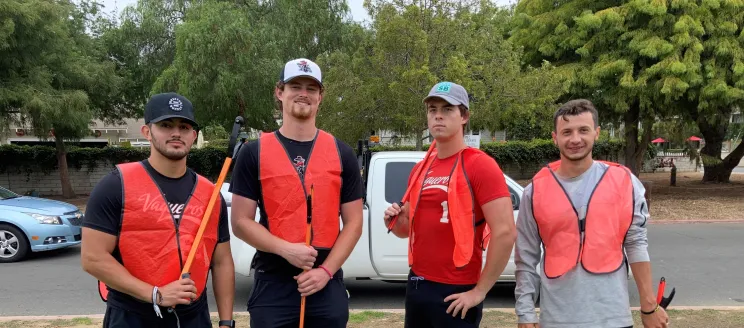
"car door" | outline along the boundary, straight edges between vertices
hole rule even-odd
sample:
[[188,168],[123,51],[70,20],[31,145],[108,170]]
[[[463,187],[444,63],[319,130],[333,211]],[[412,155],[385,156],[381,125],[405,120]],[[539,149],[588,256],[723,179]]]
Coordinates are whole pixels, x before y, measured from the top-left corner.
[[398,156],[382,156],[374,158],[370,163],[370,168],[368,186],[369,191],[367,201],[370,206],[369,230],[370,242],[370,254],[373,268],[381,278],[396,279],[405,279],[409,271],[408,260],[408,238],[399,238],[393,234],[388,232],[383,220],[385,210],[393,203],[401,200],[405,192],[410,173],[414,165],[423,157],[423,152],[419,155],[405,158]]

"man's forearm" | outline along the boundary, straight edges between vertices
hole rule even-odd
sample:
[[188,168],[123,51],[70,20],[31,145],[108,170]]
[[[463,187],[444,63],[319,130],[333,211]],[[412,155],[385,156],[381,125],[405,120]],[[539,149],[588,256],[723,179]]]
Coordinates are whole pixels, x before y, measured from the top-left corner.
[[322,265],[333,274],[340,269],[344,262],[347,260],[361,236],[363,222],[361,217],[357,220],[352,220],[343,226],[343,228],[338,237],[330,253]]
[[645,311],[652,311],[657,305],[653,290],[651,263],[647,261],[643,262],[636,262],[630,264],[636,284],[638,289],[641,309]]
[[409,234],[409,221],[408,217],[405,217],[401,215],[399,215],[393,228],[391,231],[394,235],[400,238],[408,238]]
[[235,282],[234,265],[232,261],[224,261],[217,264],[212,268],[213,280],[213,285],[215,298],[219,317],[220,320],[231,320],[233,312],[235,288]]
[[506,229],[502,229],[497,232],[492,230],[486,256],[486,263],[480,278],[475,288],[485,294],[490,290],[497,281],[507,264],[514,244],[515,233]]
[[138,279],[132,275],[118,262],[109,254],[94,257],[82,255],[82,264],[83,270],[90,274],[110,287],[145,302],[152,303],[152,291],[154,287]]
[[237,220],[233,221],[233,234],[238,238],[244,241],[258,250],[279,255],[281,251],[288,242],[271,234],[264,226],[257,222],[252,218],[242,218]]

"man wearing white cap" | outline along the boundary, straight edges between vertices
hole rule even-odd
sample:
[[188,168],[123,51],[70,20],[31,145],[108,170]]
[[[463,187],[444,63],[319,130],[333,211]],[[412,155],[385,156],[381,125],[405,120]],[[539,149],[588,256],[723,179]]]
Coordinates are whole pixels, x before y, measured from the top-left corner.
[[[463,327],[478,327],[482,316],[483,300],[506,266],[516,237],[516,233],[510,196],[503,174],[495,160],[479,149],[468,147],[464,140],[464,128],[470,117],[468,94],[462,86],[449,82],[442,82],[435,85],[425,99],[429,132],[436,141],[435,150],[415,166],[409,178],[409,197],[400,203],[393,204],[385,212],[385,223],[397,237],[409,239],[409,260],[410,270],[405,303],[405,324],[406,328]],[[484,267],[482,251],[488,249]]]
[[[278,131],[262,134],[259,140],[248,143],[239,151],[230,188],[233,194],[232,207],[232,224],[234,235],[256,248],[254,285],[247,306],[253,327],[297,327],[300,319],[301,295],[306,297],[304,320],[305,327],[346,327],[349,315],[348,300],[341,267],[355,246],[362,233],[362,183],[357,160],[352,148],[316,126],[315,121],[323,94],[322,74],[319,66],[310,60],[302,58],[286,62],[274,91],[276,103],[282,112],[283,122]],[[311,221],[310,246],[305,245],[308,221]],[[260,212],[260,222],[254,222],[257,207]]]

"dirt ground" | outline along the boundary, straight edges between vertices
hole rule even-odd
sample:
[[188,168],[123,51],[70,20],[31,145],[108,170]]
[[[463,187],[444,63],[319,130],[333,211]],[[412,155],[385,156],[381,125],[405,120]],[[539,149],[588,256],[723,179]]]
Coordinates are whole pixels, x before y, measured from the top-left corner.
[[[744,174],[731,174],[731,184],[702,184],[702,172],[678,173],[676,179],[676,186],[670,186],[670,172],[661,173],[644,173],[640,174],[640,180],[649,185],[649,207],[652,221],[720,220],[739,220],[744,219]],[[530,183],[530,180],[517,180],[523,187]]]
[[[739,328],[744,327],[744,311],[685,310],[669,310],[670,326],[677,328],[701,328],[705,327],[728,328]],[[403,327],[403,315],[378,312],[355,312],[350,315],[348,327],[355,328],[384,328]],[[79,318],[66,320],[8,321],[0,321],[0,327],[11,328],[18,328],[22,327],[35,328],[67,327],[80,328],[86,328],[101,327],[101,319]],[[497,311],[486,311],[480,326],[486,328],[516,328],[516,316],[512,313]],[[241,327],[249,327],[249,318],[245,316],[235,316],[236,326]],[[642,327],[638,311],[634,311],[634,327]],[[218,326],[216,316],[213,320],[214,327]]]

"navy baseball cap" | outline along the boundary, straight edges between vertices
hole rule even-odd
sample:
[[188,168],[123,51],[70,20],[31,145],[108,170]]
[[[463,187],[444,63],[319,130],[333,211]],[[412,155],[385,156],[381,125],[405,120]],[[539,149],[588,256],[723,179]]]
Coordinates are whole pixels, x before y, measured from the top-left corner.
[[144,114],[145,124],[155,123],[172,118],[180,118],[189,122],[196,130],[198,127],[194,115],[193,105],[188,99],[181,95],[172,92],[170,93],[162,93],[152,96],[146,105]]

